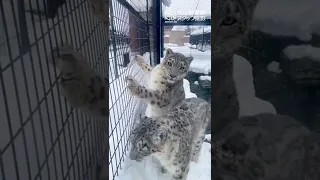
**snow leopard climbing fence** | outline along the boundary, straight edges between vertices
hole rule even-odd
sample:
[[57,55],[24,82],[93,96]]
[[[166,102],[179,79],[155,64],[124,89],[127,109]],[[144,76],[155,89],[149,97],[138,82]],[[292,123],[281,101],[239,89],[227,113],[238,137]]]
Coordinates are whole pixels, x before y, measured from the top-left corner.
[[156,57],[156,42],[155,23],[156,15],[155,11],[156,7],[153,2],[157,2],[154,0],[136,0],[132,1],[118,0],[109,0],[109,14],[110,22],[109,26],[110,30],[109,61],[109,83],[110,87],[109,94],[109,136],[109,179],[114,179],[119,173],[120,168],[122,168],[129,146],[128,138],[135,120],[139,113],[145,110],[145,105],[141,102],[131,96],[126,88],[125,78],[127,75],[131,75],[137,79],[142,84],[144,84],[146,79],[146,74],[134,62],[135,55],[143,55],[145,61],[154,65]]
[[49,63],[52,48],[63,43],[72,44],[88,61],[95,71],[107,77],[108,73],[108,36],[108,27],[92,15],[90,0],[72,0],[68,1],[62,0],[51,1],[47,0],[0,0],[0,116],[1,121],[0,130],[0,180],[94,180],[98,174],[99,168],[108,158],[107,120],[91,117],[79,110],[71,108],[62,96],[57,83],[59,74]]

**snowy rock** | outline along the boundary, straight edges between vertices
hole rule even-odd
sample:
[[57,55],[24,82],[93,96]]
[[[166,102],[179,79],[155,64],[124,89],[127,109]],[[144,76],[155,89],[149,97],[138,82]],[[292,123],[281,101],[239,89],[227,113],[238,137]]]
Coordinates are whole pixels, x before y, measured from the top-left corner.
[[320,81],[320,48],[315,47],[308,45],[302,45],[296,46],[292,45],[287,47],[283,50],[283,57],[281,62],[285,72],[290,78],[293,81],[298,84],[310,86],[317,85],[319,85]]
[[200,86],[204,88],[205,89],[211,89],[211,76],[200,76],[198,81]]
[[267,67],[268,71],[278,74],[282,72],[282,71],[279,67],[279,63],[275,61],[273,61],[267,65]]

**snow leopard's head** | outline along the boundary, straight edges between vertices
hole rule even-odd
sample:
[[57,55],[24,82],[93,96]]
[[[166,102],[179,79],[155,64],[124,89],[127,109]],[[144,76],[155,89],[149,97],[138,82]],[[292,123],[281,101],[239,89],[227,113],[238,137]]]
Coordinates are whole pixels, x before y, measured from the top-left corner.
[[165,71],[167,80],[170,83],[174,83],[185,78],[187,74],[191,63],[193,59],[193,57],[187,57],[180,53],[174,52],[169,48],[167,48],[165,57],[164,58],[163,63],[162,61],[163,66],[162,66]]
[[258,0],[217,0],[212,2],[212,27],[211,31],[212,57],[228,57],[233,56],[234,52],[241,46],[243,38],[245,38],[248,32],[250,31],[252,16]]
[[135,127],[131,133],[130,137],[131,147],[130,153],[129,156],[131,160],[135,160],[139,162],[145,157],[149,156],[155,153],[162,153],[166,144],[168,137],[168,133],[167,129],[166,124],[161,118],[151,118],[144,116],[145,117],[140,117],[140,122]]

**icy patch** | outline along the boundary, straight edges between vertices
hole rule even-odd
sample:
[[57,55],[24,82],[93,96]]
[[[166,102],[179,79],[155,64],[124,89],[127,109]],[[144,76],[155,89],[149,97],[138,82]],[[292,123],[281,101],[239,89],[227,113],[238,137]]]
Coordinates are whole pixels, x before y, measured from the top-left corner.
[[286,47],[283,51],[286,56],[287,57],[292,60],[293,59],[297,59],[305,57],[311,58],[311,59],[320,61],[320,48],[311,46],[312,45],[291,45],[287,47]]
[[237,94],[238,94],[238,98],[240,107],[240,111],[239,115],[240,117],[246,115],[253,115],[264,112],[267,112],[275,114],[277,113],[275,107],[269,102],[255,97],[255,90],[253,82],[252,67],[248,60],[238,55],[234,55],[233,59],[234,67],[234,75],[233,77],[235,81]]
[[194,82],[195,85],[199,85],[199,82],[197,81]]
[[290,36],[295,36],[301,40],[306,41],[310,40],[312,37],[312,33],[320,34],[320,18],[316,17],[320,17],[319,4],[319,0],[260,0],[256,7],[252,24],[252,28],[261,30],[261,31],[275,35]]
[[[151,158],[147,158],[142,162],[140,163],[130,160],[127,155],[125,158],[125,163],[123,169],[119,171],[119,176],[116,177],[115,180],[148,180],[152,179],[153,180],[166,180],[170,179],[170,175],[168,174],[163,175],[157,172],[157,169],[153,162]],[[210,180],[211,178],[211,155],[210,151],[211,147],[211,144],[204,142],[201,149],[198,163],[191,162],[190,164],[190,168],[187,180]]]
[[190,87],[190,82],[188,80],[184,79],[183,80],[183,85],[185,92],[185,96],[186,98],[190,98],[197,97],[197,95],[191,92]]
[[270,62],[267,66],[267,70],[274,73],[278,74],[282,72],[282,71],[279,66],[279,63],[275,61]]
[[211,81],[211,76],[201,76],[200,75],[199,80],[207,80]]

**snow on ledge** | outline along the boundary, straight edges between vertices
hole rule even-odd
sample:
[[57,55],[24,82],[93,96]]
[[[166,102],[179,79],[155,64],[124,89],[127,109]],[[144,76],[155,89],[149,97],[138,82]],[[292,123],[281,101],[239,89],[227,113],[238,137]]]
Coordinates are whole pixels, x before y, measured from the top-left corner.
[[320,61],[320,48],[311,46],[312,45],[289,45],[291,46],[287,46],[283,51],[286,56],[287,57],[292,60],[295,59],[297,59],[305,57],[311,58],[311,59]]
[[274,73],[278,74],[282,72],[282,69],[281,71],[280,66],[278,62],[274,61],[270,62],[267,66],[267,70]]
[[266,33],[283,36],[295,36],[303,41],[309,41],[312,37],[312,33],[319,34],[320,36],[320,18],[319,4],[319,0],[260,0],[256,7],[254,14],[252,25],[252,29],[258,29]]
[[211,76],[201,76],[200,75],[199,80],[207,80],[211,81]]

